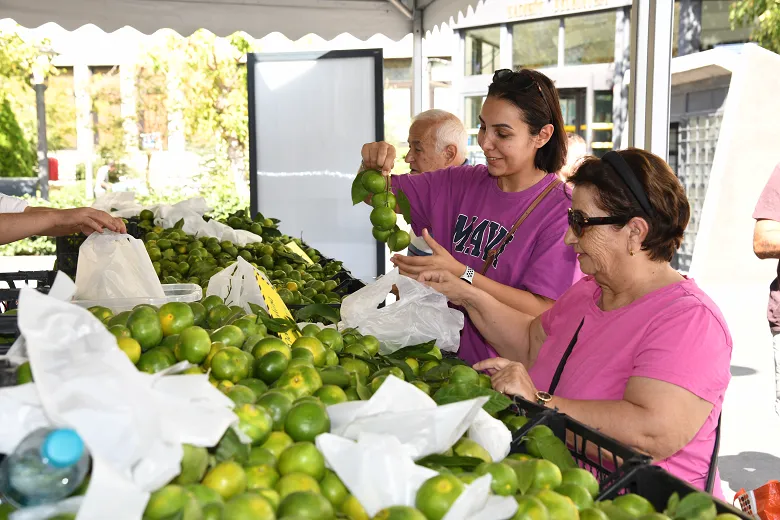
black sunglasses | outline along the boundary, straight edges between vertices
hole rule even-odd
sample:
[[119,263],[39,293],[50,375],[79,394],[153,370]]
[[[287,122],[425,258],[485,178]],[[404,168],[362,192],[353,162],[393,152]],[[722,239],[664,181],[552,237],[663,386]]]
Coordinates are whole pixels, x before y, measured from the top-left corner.
[[605,225],[624,225],[628,223],[631,218],[609,216],[611,217],[586,217],[581,211],[568,208],[568,223],[575,235],[579,238],[583,236],[585,228],[592,226]]
[[538,92],[550,113],[550,120],[552,123],[552,116],[553,112],[547,100],[541,87],[535,79],[530,75],[508,69],[498,69],[493,76],[493,82],[505,82],[509,83],[520,90],[525,90],[535,86]]

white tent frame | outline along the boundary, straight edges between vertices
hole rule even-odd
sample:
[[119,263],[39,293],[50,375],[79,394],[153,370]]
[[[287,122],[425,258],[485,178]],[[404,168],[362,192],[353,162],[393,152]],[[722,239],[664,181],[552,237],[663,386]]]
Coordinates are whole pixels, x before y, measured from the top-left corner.
[[[128,25],[142,32],[151,33],[163,28],[173,29],[182,34],[189,34],[202,27],[222,36],[240,30],[259,38],[271,32],[280,32],[294,40],[312,32],[328,40],[345,32],[364,39],[379,33],[397,41],[409,34],[413,33],[413,69],[412,104],[413,114],[423,110],[427,76],[423,56],[423,36],[439,25],[460,17],[487,0],[108,0],[3,0],[0,17],[11,18],[27,28],[53,21],[70,31],[91,22],[109,32]],[[633,0],[631,20],[631,52],[628,125],[628,145],[643,148],[667,159],[670,98],[670,77],[673,0]]]

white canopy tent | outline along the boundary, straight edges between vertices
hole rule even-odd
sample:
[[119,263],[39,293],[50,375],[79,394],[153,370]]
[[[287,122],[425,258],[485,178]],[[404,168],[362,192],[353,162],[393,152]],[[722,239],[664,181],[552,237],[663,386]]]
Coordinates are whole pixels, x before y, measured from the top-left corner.
[[[52,21],[71,31],[91,22],[105,31],[113,31],[127,25],[145,33],[151,33],[164,28],[172,29],[183,35],[187,35],[202,27],[222,36],[241,30],[257,38],[277,31],[294,40],[311,33],[329,39],[346,32],[363,39],[379,33],[397,41],[412,32],[414,39],[413,64],[413,112],[422,111],[425,74],[422,49],[423,35],[437,26],[459,18],[488,0],[66,0],[0,0],[0,18],[11,18],[25,27],[35,27]],[[631,19],[631,82],[628,120],[629,126],[629,145],[644,148],[666,158],[668,150],[670,75],[673,0],[634,0]],[[517,0],[521,4],[530,0]]]

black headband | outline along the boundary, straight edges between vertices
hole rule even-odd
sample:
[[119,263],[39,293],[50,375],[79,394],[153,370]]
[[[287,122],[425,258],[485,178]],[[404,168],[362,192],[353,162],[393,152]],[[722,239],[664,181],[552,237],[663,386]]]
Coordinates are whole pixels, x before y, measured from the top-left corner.
[[602,156],[602,161],[606,162],[614,169],[631,192],[641,207],[648,216],[654,216],[654,211],[645,191],[633,171],[623,157],[618,153],[614,151],[609,151]]

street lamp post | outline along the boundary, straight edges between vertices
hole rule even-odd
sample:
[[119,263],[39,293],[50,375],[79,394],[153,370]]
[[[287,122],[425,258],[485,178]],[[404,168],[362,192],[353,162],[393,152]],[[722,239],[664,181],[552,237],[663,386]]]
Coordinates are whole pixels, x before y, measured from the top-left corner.
[[48,200],[49,196],[49,169],[46,124],[45,96],[46,84],[46,73],[48,69],[52,52],[41,48],[41,52],[37,57],[32,70],[32,81],[36,96],[37,127],[38,133],[37,155],[39,170],[38,174],[41,196],[44,200]]

